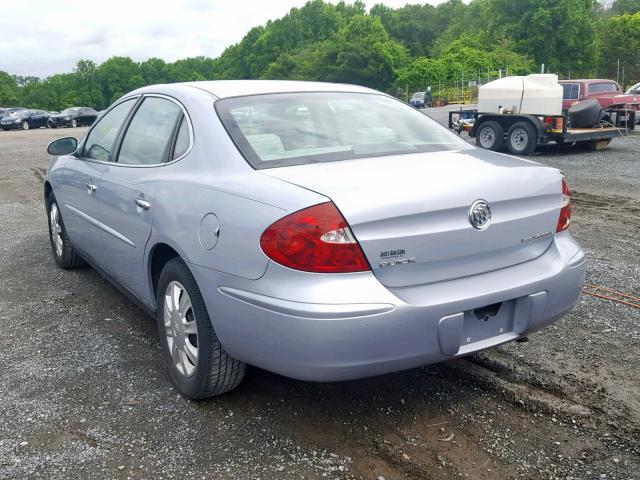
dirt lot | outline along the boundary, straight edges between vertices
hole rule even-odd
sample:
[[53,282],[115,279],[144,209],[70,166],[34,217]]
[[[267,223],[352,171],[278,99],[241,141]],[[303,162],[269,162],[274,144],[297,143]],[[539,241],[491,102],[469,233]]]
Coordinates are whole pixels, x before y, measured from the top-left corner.
[[[153,321],[89,268],[61,272],[51,259],[41,196],[41,174],[47,164],[46,143],[63,134],[82,135],[82,130],[43,130],[0,133],[0,431],[0,478],[180,479],[405,479],[640,479],[640,309],[585,294],[576,310],[547,330],[533,335],[528,343],[516,343],[464,359],[372,379],[334,384],[303,383],[251,368],[242,386],[230,394],[205,402],[189,402],[176,393],[163,367]],[[640,136],[614,140],[607,151],[593,152],[548,146],[532,159],[563,169],[574,192],[573,233],[588,253],[588,283],[640,297]],[[429,113],[443,121],[446,112],[435,109]]]

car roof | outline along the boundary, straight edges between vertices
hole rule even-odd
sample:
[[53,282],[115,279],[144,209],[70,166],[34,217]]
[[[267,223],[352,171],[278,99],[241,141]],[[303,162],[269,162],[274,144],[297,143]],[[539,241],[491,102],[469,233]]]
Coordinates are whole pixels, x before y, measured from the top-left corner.
[[576,82],[585,83],[603,83],[601,82],[617,83],[613,80],[609,79],[572,79],[570,80],[561,80],[557,83],[578,83]]
[[[381,93],[365,87],[355,85],[334,83],[303,81],[271,80],[215,80],[209,81],[185,82],[177,85],[201,89],[221,99],[226,98],[242,96],[275,93],[312,92],[342,92],[365,93]],[[135,91],[141,93],[153,91],[157,91],[161,85],[152,85]]]

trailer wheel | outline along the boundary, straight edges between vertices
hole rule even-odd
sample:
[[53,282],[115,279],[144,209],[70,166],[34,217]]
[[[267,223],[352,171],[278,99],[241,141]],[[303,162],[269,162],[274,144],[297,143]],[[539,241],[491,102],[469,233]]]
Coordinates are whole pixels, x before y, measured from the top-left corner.
[[511,154],[526,155],[532,153],[535,149],[537,145],[537,135],[535,129],[529,122],[523,121],[516,123],[509,128],[507,136],[507,146]]
[[476,134],[476,145],[482,148],[495,151],[500,151],[503,149],[504,139],[504,129],[497,121],[488,121],[481,124]]

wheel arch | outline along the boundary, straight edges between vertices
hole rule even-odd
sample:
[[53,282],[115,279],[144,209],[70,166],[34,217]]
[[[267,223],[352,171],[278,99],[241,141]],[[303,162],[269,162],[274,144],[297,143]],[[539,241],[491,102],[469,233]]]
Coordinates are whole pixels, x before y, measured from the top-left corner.
[[53,191],[53,189],[51,183],[47,180],[45,180],[44,185],[44,198],[45,206],[48,212],[49,206],[49,196]]
[[167,243],[159,242],[152,246],[149,251],[148,260],[148,275],[152,298],[154,304],[156,303],[157,295],[157,290],[160,274],[166,263],[175,258],[183,258],[177,250]]

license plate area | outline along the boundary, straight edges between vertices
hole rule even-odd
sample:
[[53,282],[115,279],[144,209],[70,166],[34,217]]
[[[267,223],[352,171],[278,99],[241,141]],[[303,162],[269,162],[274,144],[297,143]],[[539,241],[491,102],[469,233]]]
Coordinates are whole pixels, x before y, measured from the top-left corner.
[[511,332],[513,331],[513,325],[515,301],[511,300],[500,303],[489,305],[484,307],[464,312],[463,326],[462,345],[467,345]]

